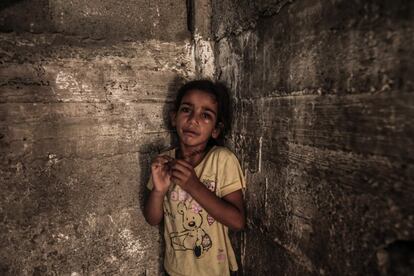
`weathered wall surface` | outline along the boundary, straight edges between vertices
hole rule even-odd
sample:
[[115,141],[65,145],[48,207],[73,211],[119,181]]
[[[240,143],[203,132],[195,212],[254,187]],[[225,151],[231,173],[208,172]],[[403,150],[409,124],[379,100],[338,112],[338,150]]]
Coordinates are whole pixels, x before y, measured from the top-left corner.
[[[246,169],[249,186],[247,195],[248,225],[238,246],[245,275],[351,275],[370,274],[395,275],[398,271],[407,272],[413,255],[414,211],[413,117],[414,33],[413,4],[409,1],[316,0],[208,1],[178,1],[71,1],[21,0],[0,3],[0,227],[0,275],[157,275],[161,271],[159,234],[157,228],[147,226],[141,214],[142,198],[150,157],[171,142],[166,112],[176,85],[193,74],[208,77],[216,70],[216,77],[228,83],[235,94],[236,118],[232,142]],[[193,35],[195,48],[189,45],[188,22]]]
[[0,241],[0,275],[157,275],[161,269],[161,254],[159,228],[147,226],[142,214],[142,198],[149,171],[149,160],[157,151],[170,144],[170,131],[166,125],[168,107],[177,84],[192,74],[193,67],[187,29],[185,1],[164,1],[162,5],[153,1],[125,1],[120,5],[114,1],[18,1],[14,6],[5,1],[0,12],[0,96]]
[[412,1],[303,1],[238,1],[213,1],[213,33],[215,41],[216,77],[230,84],[233,91],[237,114],[233,134],[234,145],[247,171],[248,187],[247,199],[248,227],[241,241],[241,257],[246,275],[396,275],[397,270],[408,272],[412,270],[414,230],[414,159],[414,97],[412,93],[414,86],[413,46],[414,40],[414,7]]
[[0,30],[4,32],[14,31],[21,32],[42,33],[47,32],[60,33],[68,35],[77,35],[92,39],[119,40],[128,41],[135,40],[154,39],[170,41],[181,41],[189,37],[187,25],[187,16],[186,1],[162,0],[164,1],[125,0],[121,2],[112,0],[73,0],[69,1],[57,0],[4,0],[1,4]]

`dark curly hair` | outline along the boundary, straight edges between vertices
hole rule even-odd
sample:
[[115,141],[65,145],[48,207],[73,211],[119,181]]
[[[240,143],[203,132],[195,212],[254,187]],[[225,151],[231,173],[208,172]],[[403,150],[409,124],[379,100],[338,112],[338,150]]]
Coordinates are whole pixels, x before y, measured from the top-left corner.
[[220,133],[217,139],[210,138],[208,142],[208,146],[217,145],[223,146],[225,141],[226,136],[229,132],[231,128],[232,119],[231,106],[231,100],[228,89],[223,83],[219,82],[213,82],[209,80],[205,79],[195,80],[186,83],[179,89],[175,100],[174,111],[177,112],[180,106],[182,99],[186,94],[188,92],[192,90],[200,90],[209,94],[213,95],[218,105],[218,111],[217,118],[216,127],[220,128]]

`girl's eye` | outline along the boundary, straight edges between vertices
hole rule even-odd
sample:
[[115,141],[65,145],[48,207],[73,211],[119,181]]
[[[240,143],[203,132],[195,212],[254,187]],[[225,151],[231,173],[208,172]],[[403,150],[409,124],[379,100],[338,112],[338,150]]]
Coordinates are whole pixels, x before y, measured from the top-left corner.
[[181,106],[180,111],[186,113],[190,112],[190,109],[187,107],[182,107]]
[[203,113],[202,115],[203,119],[211,119],[211,115],[207,113]]

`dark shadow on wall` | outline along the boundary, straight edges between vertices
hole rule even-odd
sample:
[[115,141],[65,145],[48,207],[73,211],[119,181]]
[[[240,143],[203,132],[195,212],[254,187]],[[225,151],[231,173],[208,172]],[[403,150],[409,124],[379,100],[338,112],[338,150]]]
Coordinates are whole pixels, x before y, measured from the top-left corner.
[[26,1],[28,0],[2,0],[0,3],[0,11],[4,9],[14,5],[20,2]]
[[[182,78],[177,76],[169,84],[167,88],[167,95],[165,103],[162,109],[162,121],[167,130],[170,133],[169,142],[162,136],[155,138],[148,144],[142,144],[139,148],[138,163],[140,174],[138,191],[139,205],[141,212],[143,212],[145,202],[149,195],[149,191],[146,186],[150,177],[150,167],[152,159],[156,157],[159,154],[175,146],[176,142],[174,131],[172,125],[171,126],[170,113],[173,108],[173,104],[176,93],[180,86],[184,84],[185,80]],[[164,252],[164,247],[163,232],[164,230],[162,222],[159,228],[159,234],[162,242],[159,243],[160,260],[163,260]],[[163,271],[163,262],[159,262],[160,271]]]
[[384,248],[377,251],[377,259],[380,275],[412,275],[414,268],[414,241],[410,240],[397,240]]
[[[176,93],[180,86],[184,84],[185,80],[182,78],[177,76],[167,87],[167,94],[166,101],[162,109],[162,119],[163,123],[167,130],[171,135],[168,143],[161,137],[156,138],[148,144],[142,144],[139,148],[139,157],[138,164],[141,172],[139,182],[139,189],[140,209],[143,210],[144,204],[144,200],[147,194],[147,190],[146,186],[150,176],[150,168],[151,160],[159,154],[173,147],[177,142],[175,137],[173,128],[171,124],[170,115],[173,108],[173,102],[175,98]],[[164,131],[160,130],[160,134]]]
[[[151,160],[161,152],[165,146],[165,142],[162,138],[158,138],[153,140],[150,144],[145,144],[141,145],[139,149],[138,160],[138,165],[140,169],[140,177],[138,180],[138,188],[139,208],[143,214],[144,206],[145,202],[148,197],[150,192],[146,187],[151,174],[150,170]],[[160,255],[159,254],[160,261],[164,254],[164,243],[160,242],[158,244]],[[164,237],[162,236],[163,230],[162,224],[159,228],[159,233],[160,237]],[[159,271],[163,271],[163,266],[161,261],[159,263]]]
[[[184,78],[177,76],[169,83],[168,87],[167,96],[167,104],[164,105],[163,110],[163,119],[164,125],[168,127],[168,129],[174,130],[171,124],[171,112],[173,111],[173,107],[176,95],[178,90],[186,81]],[[171,142],[174,146],[176,142],[177,141],[173,140]],[[171,137],[175,139],[175,136]]]
[[55,32],[56,30],[52,21],[49,0],[0,0],[0,32],[10,33],[9,32],[23,33],[27,32],[34,33],[42,33]]

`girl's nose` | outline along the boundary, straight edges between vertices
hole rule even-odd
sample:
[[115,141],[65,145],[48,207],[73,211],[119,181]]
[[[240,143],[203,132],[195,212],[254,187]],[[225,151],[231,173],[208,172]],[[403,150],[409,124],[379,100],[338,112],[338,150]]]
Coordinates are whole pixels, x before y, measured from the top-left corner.
[[199,121],[198,120],[197,114],[194,112],[192,112],[189,117],[188,120],[190,122],[196,124],[198,124]]

